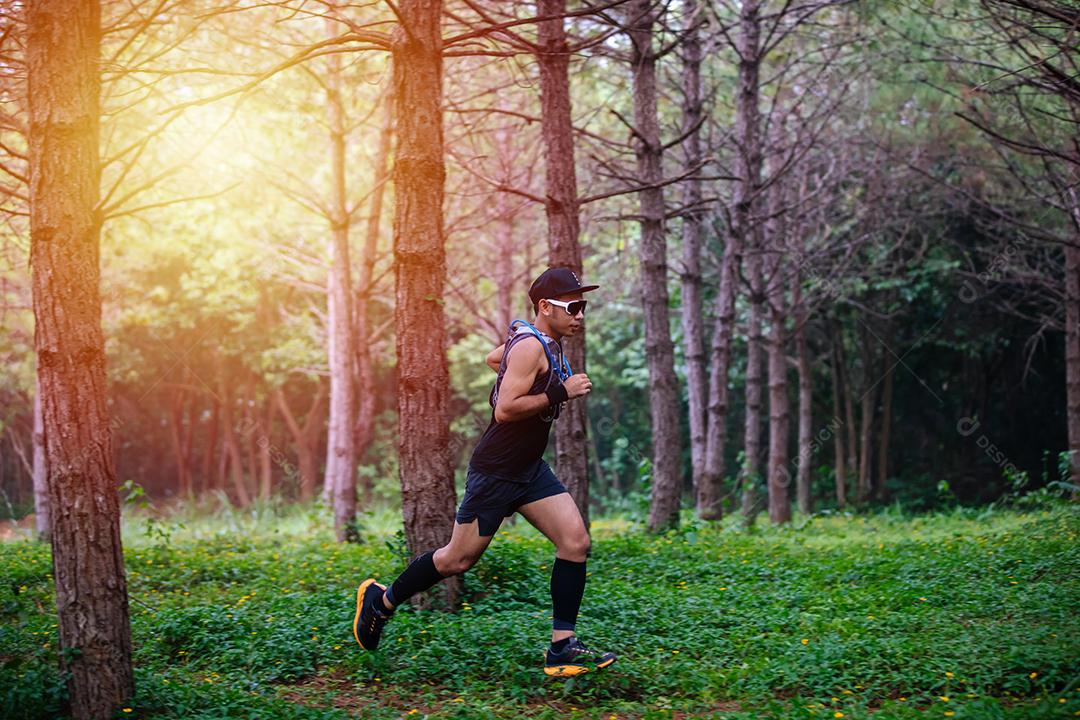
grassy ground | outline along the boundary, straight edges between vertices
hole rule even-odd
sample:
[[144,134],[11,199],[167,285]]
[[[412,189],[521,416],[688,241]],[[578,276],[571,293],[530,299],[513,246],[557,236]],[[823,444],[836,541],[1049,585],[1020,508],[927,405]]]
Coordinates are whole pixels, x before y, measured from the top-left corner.
[[[268,508],[203,515],[190,511],[163,522],[129,514],[125,530],[138,690],[130,708],[117,715],[129,718],[834,718],[1059,718],[1080,716],[1080,553],[1080,508],[1057,506],[1026,512],[959,511],[938,516],[802,517],[795,526],[746,534],[729,521],[706,529],[688,521],[680,531],[653,538],[625,519],[596,520],[588,587],[577,629],[587,645],[619,652],[619,662],[604,671],[570,680],[547,680],[539,666],[550,628],[548,581],[553,552],[547,541],[524,523],[504,527],[481,562],[466,575],[467,605],[452,614],[403,607],[387,627],[379,653],[361,652],[351,636],[355,586],[369,573],[389,582],[403,564],[398,518],[390,511],[364,516],[364,544],[335,546],[320,510]],[[47,546],[19,540],[0,544],[0,718],[61,717],[63,701]]]

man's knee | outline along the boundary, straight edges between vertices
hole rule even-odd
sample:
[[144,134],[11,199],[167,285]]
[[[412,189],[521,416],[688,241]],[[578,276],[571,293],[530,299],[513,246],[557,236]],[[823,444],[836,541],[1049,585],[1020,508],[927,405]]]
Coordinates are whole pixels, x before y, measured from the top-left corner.
[[482,553],[472,552],[456,552],[450,547],[442,548],[441,555],[438,559],[437,568],[442,575],[447,576],[451,576],[461,574],[469,570],[475,565]]
[[579,562],[584,561],[588,555],[591,548],[591,540],[587,532],[583,530],[581,532],[572,534],[564,540],[557,549],[559,553],[569,556],[568,559],[572,559]]
[[449,575],[458,575],[464,573],[473,567],[481,556],[478,554],[464,554],[451,558],[448,564]]

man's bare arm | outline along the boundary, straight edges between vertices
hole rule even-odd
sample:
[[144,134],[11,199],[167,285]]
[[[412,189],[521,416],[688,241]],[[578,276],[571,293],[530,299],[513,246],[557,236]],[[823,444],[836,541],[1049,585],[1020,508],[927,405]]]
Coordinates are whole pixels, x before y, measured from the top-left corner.
[[504,342],[503,344],[491,351],[486,357],[485,362],[490,368],[496,372],[498,372],[506,346]]
[[500,385],[498,398],[494,413],[496,422],[517,421],[536,415],[550,405],[550,401],[545,394],[533,395],[528,394],[538,374],[547,369],[547,359],[538,339],[535,343],[527,340],[515,344],[508,357],[507,368]]

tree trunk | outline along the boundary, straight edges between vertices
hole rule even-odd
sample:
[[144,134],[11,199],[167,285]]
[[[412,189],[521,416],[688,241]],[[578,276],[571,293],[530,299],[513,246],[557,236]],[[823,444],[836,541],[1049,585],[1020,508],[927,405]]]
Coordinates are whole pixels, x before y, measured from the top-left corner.
[[847,431],[847,468],[856,478],[856,503],[858,499],[857,476],[858,470],[858,454],[857,427],[855,419],[852,389],[853,383],[847,368],[842,327],[837,328],[837,348],[842,390]]
[[[876,490],[876,496],[879,502],[887,503],[889,498],[887,483],[888,477],[888,463],[890,439],[893,390],[895,364],[890,362],[883,379],[883,387],[882,410],[881,414],[882,422],[879,441],[878,466]],[[893,347],[893,337],[891,323],[886,338],[887,347]]]
[[649,394],[653,452],[651,508],[648,522],[650,530],[656,532],[677,523],[682,487],[678,394],[674,368],[674,349],[670,334],[667,282],[667,264],[664,225],[665,208],[662,188],[657,186],[662,180],[662,147],[657,111],[656,56],[653,47],[653,26],[657,19],[650,0],[631,0],[627,6],[629,34],[632,44],[634,118],[637,129],[635,141],[638,182],[655,186],[639,191],[641,238],[640,254],[642,302],[645,321],[646,353],[649,375]]
[[742,491],[741,510],[746,526],[751,525],[757,510],[756,487],[760,479],[760,454],[762,375],[761,325],[762,319],[761,244],[755,209],[762,168],[762,149],[760,109],[760,62],[761,58],[759,0],[748,0],[740,6],[739,33],[736,41],[738,57],[738,90],[735,100],[736,145],[735,166],[738,177],[732,211],[732,232],[744,257],[746,272],[750,282],[750,305],[747,340],[746,409],[743,464],[739,473]]
[[203,448],[203,458],[200,481],[200,493],[206,493],[212,486],[211,480],[214,460],[217,449],[218,432],[220,405],[219,401],[215,398],[212,404],[211,411],[210,426],[207,433],[208,438]]
[[354,351],[349,246],[349,210],[346,196],[345,155],[346,128],[341,93],[341,55],[329,55],[326,80],[332,173],[330,268],[327,279],[328,325],[328,357],[330,372],[330,398],[325,486],[332,500],[335,534],[338,542],[355,540],[356,488],[356,469],[354,421],[353,355]]
[[750,283],[750,304],[747,334],[746,405],[743,466],[740,471],[740,484],[742,489],[741,510],[745,525],[752,526],[757,510],[757,489],[760,479],[762,389],[762,303],[760,299],[762,291],[761,260],[757,248],[752,247],[746,258],[747,275]]
[[[701,487],[705,471],[707,440],[706,396],[708,392],[704,344],[701,261],[700,257],[704,209],[702,205],[702,181],[693,177],[683,184],[684,212],[682,230],[681,308],[686,364],[692,479],[692,485],[698,513],[704,519],[719,519],[719,493],[702,493]],[[685,159],[684,172],[690,172],[701,165],[703,155],[698,127],[702,123],[701,78],[702,50],[699,31],[703,7],[694,0],[684,2],[685,34],[683,45],[683,133],[687,135],[683,148]]]
[[788,448],[790,417],[787,374],[786,335],[784,328],[784,302],[781,290],[773,294],[769,335],[768,354],[769,416],[768,505],[770,521],[776,525],[791,521],[791,507],[789,491],[791,476],[788,466]]
[[[569,78],[569,55],[563,18],[539,22],[537,59],[541,86],[541,129],[544,146],[546,195],[545,210],[548,226],[549,263],[553,267],[568,267],[580,277],[583,273],[579,236],[580,230]],[[587,443],[587,398],[580,398],[566,405],[555,426],[557,474],[573,498],[588,528],[590,524]],[[586,372],[586,327],[578,335],[563,342],[564,352],[574,372]],[[537,11],[540,16],[557,16],[566,13],[566,0],[538,0]]]
[[716,299],[716,317],[711,345],[711,364],[709,374],[709,391],[708,414],[706,426],[706,452],[704,473],[698,485],[696,504],[698,517],[708,520],[719,520],[722,516],[723,483],[725,472],[725,454],[727,434],[728,386],[731,347],[735,318],[735,301],[737,281],[736,269],[740,261],[737,237],[732,233],[728,238],[721,263],[720,282]]
[[772,180],[767,193],[767,215],[764,225],[766,252],[764,257],[766,298],[769,316],[769,336],[767,345],[769,404],[769,445],[767,471],[768,509],[770,520],[774,525],[791,521],[791,502],[789,490],[792,480],[789,463],[790,404],[788,394],[788,378],[786,317],[785,276],[784,260],[787,250],[788,223],[784,213],[787,178],[780,178],[782,155],[786,141],[785,120],[774,118],[770,139],[770,160],[768,164],[768,173]]
[[259,449],[260,496],[263,501],[268,501],[271,497],[273,490],[273,464],[271,454],[273,424],[275,412],[275,405],[271,396],[267,395],[264,402],[261,430],[256,439],[256,444]]
[[257,498],[259,489],[258,477],[259,473],[259,463],[256,448],[256,442],[260,428],[259,420],[255,404],[254,380],[252,375],[244,386],[241,396],[241,400],[243,411],[243,418],[238,425],[242,430],[244,450],[247,459],[245,478],[245,485],[251,498]]
[[170,405],[170,436],[173,442],[173,455],[176,462],[176,493],[184,497],[191,492],[191,460],[189,452],[190,444],[190,435],[185,424],[186,391],[182,389],[177,389],[173,392],[172,401]]
[[871,501],[870,453],[873,423],[873,412],[876,399],[875,389],[871,388],[862,396],[860,406],[860,454],[858,472],[858,499],[861,505]]
[[[1080,487],[1080,208],[1073,208],[1074,230],[1073,243],[1065,245],[1065,308],[1066,314],[1065,339],[1067,426],[1070,475],[1069,482],[1076,487]],[[1074,498],[1080,497],[1080,491],[1074,489],[1072,494]]]
[[[399,464],[405,532],[410,551],[415,554],[438,548],[450,541],[456,505],[453,470],[450,464],[448,408],[450,382],[446,352],[446,332],[443,300],[446,271],[443,219],[445,172],[442,114],[442,75],[441,0],[402,0],[399,4],[401,26],[396,27],[393,44],[393,71],[397,140],[394,170],[396,197],[393,229],[396,278],[395,330],[398,365]],[[448,605],[456,606],[462,585],[460,575],[444,584]]]
[[100,217],[98,213],[100,170],[99,149],[101,16],[97,0],[37,0],[26,5],[29,115],[28,130],[31,256],[35,336],[52,528],[52,562],[58,618],[61,668],[68,678],[71,713],[76,720],[107,718],[134,693],[127,589],[120,534],[120,510],[106,391],[107,380],[99,282]]
[[185,419],[184,430],[181,436],[181,452],[184,459],[185,473],[185,484],[181,489],[182,494],[186,499],[193,495],[194,475],[194,436],[196,421],[195,407],[196,403],[196,397],[189,393],[184,404],[184,411]]
[[320,381],[302,427],[300,426],[289,406],[281,389],[275,387],[274,398],[278,408],[293,439],[297,454],[299,478],[297,483],[301,500],[306,502],[314,496],[317,473],[316,461],[317,455],[316,450],[318,431],[322,415],[322,404],[325,397],[325,385]]
[[[376,186],[371,194],[363,255],[359,267],[358,289],[355,303],[356,343],[357,405],[355,435],[355,453],[358,460],[366,453],[374,434],[376,387],[371,346],[369,308],[373,290],[374,268],[380,232],[384,192],[388,176],[388,163],[393,131],[393,106],[392,95],[386,96],[386,113],[381,132],[374,170]],[[364,481],[363,500],[365,507],[372,501],[373,481],[369,474]]]
[[863,325],[862,342],[863,376],[863,393],[860,399],[860,455],[858,469],[858,499],[861,505],[871,501],[871,443],[873,427],[873,414],[876,404],[876,369],[875,354],[870,346],[867,331]]
[[798,458],[796,484],[799,512],[809,514],[813,512],[811,477],[813,423],[812,412],[812,397],[813,377],[806,334],[807,315],[801,291],[801,278],[797,273],[792,283],[792,303],[795,308],[795,341],[797,357],[798,391]]
[[34,499],[36,535],[40,542],[51,542],[50,517],[48,497],[47,459],[42,411],[40,383],[36,380],[33,414],[32,461],[32,476]]
[[176,388],[170,397],[170,403],[168,403],[168,439],[172,440],[173,452],[173,461],[176,465],[176,491],[179,492],[180,488],[184,486],[184,468],[181,456],[180,441],[181,429],[180,425],[184,423],[184,419],[180,411],[184,409],[180,404],[181,395],[184,391]]
[[771,302],[770,318],[767,351],[769,419],[769,440],[767,481],[769,518],[774,525],[789,522],[791,518],[791,507],[789,491],[791,475],[788,465],[788,449],[790,418],[790,406],[788,396],[787,361],[785,349],[786,335],[784,328],[783,299],[774,297]]
[[[229,449],[224,438],[224,432],[222,434],[221,450],[218,459],[218,465],[216,477],[216,483],[214,489],[225,493],[228,477],[229,457],[230,459]],[[224,403],[220,403],[219,405],[224,413]]]
[[[846,505],[846,461],[844,447],[843,433],[840,428],[836,428],[833,433],[834,447],[834,478],[837,507],[842,510]],[[841,389],[842,375],[840,369],[841,358],[838,343],[838,332],[834,332],[830,360],[832,379],[832,391],[834,422],[842,424],[843,410],[841,403]]]
[[242,507],[250,504],[250,497],[247,490],[243,472],[243,466],[239,444],[236,438],[233,416],[233,400],[231,392],[231,386],[226,379],[223,359],[218,354],[215,359],[217,373],[218,391],[221,401],[221,422],[223,434],[224,451],[223,464],[227,461],[229,474],[231,475],[237,503]]

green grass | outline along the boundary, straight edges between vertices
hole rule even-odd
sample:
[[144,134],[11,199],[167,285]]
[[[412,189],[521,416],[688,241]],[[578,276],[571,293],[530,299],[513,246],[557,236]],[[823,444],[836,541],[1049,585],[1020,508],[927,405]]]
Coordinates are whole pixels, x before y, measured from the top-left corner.
[[[402,608],[387,627],[379,653],[364,653],[353,642],[351,628],[355,586],[368,574],[389,582],[401,568],[400,516],[389,509],[362,517],[364,544],[336,546],[322,510],[269,504],[242,511],[186,507],[162,522],[129,512],[124,523],[138,689],[127,718],[698,718],[981,718],[1062,718],[1080,715],[1080,553],[1080,508],[1062,505],[1025,512],[969,511],[914,517],[892,514],[800,518],[794,526],[743,533],[733,519],[705,528],[687,518],[679,531],[651,537],[629,519],[596,519],[589,581],[578,628],[586,644],[618,652],[620,660],[606,671],[569,680],[546,679],[539,667],[550,629],[548,582],[553,552],[546,540],[524,522],[503,528],[479,564],[466,575],[466,605],[457,614]],[[65,693],[57,668],[57,643],[48,548],[31,542],[0,543],[0,717],[13,719],[61,717]]]

